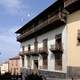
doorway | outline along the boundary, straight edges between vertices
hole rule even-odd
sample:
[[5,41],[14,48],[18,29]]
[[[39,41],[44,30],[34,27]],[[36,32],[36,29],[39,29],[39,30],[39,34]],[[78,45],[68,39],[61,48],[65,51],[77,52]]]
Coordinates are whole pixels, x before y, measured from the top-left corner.
[[38,60],[34,60],[34,68],[38,69]]

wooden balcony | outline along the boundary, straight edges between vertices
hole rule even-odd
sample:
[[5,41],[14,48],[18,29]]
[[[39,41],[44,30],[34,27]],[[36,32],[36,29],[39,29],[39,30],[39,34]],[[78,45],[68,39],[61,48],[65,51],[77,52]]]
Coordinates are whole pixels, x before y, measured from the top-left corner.
[[33,28],[28,31],[18,36],[17,37],[17,41],[21,41],[23,39],[27,36],[33,33],[34,33],[34,28]]
[[19,52],[19,55],[22,56],[27,55],[28,56],[32,56],[30,55],[34,56],[38,56],[39,55],[39,51],[36,49],[32,49],[28,51],[25,51]]
[[38,53],[39,51],[39,54],[43,55],[41,56],[48,55],[48,50],[43,48],[39,48]]
[[[41,22],[38,21],[37,24],[34,26],[34,24],[36,23],[36,21],[34,21],[34,23],[32,25],[33,25],[33,27],[30,26],[28,26],[29,27],[29,30],[26,31],[26,30],[25,31],[23,30],[24,33],[21,33],[19,36],[17,36],[17,41],[21,42],[27,39],[29,39],[35,36],[35,33],[36,35],[40,35],[40,34],[43,34],[43,32],[48,31],[57,28],[57,27],[60,27],[61,25],[64,25],[66,23],[66,14],[65,14],[65,11],[69,13],[75,12],[73,12],[80,9],[79,4],[80,4],[80,0],[64,0],[64,9],[65,9],[65,11],[64,10],[61,13],[58,8],[57,9],[54,9],[54,11],[52,11],[49,13],[47,12],[45,13],[47,15],[43,17],[46,17],[47,19],[44,20],[42,17],[41,19],[38,19],[41,20]],[[49,15],[53,15],[50,18]],[[56,11],[57,10],[57,13],[55,13]],[[41,20],[42,18],[43,20]],[[38,17],[39,17],[40,15]],[[42,32],[42,31],[44,31]],[[53,6],[53,5],[52,5]],[[51,8],[51,7],[50,7]],[[47,10],[48,11],[48,10]],[[45,12],[45,11],[44,11]],[[41,14],[42,14],[42,13]],[[36,17],[37,18],[37,17]],[[37,33],[37,34],[36,34]]]
[[75,12],[74,11],[79,9],[80,7],[79,8],[80,3],[80,0],[64,0],[64,5],[65,9],[69,11],[69,13]]
[[26,55],[29,56],[31,54],[27,51],[26,51],[19,52],[19,55],[22,56]]
[[19,54],[20,56],[24,56],[23,52],[19,52]]
[[37,50],[31,49],[29,52],[30,55],[33,56],[38,56],[39,55]]
[[79,0],[64,0],[64,3],[65,7],[70,5],[71,4],[76,2],[77,1]]
[[51,52],[55,53],[53,54],[58,54],[63,53],[63,49],[62,46],[58,45],[51,45],[51,49],[50,47]]
[[49,25],[53,24],[51,25],[55,27],[52,27],[53,28],[53,29],[57,27],[56,26],[60,27],[59,26],[64,24],[65,23],[65,19],[66,15],[64,13],[60,12],[58,12],[58,13],[53,15],[50,17],[49,17],[44,21],[40,23],[36,26],[23,34],[22,34],[18,36],[17,37],[17,41],[22,41],[27,38],[32,36],[31,35],[34,37],[35,36],[34,33],[39,32],[40,32],[41,29],[41,31],[43,30],[47,31],[45,30],[51,30],[47,28],[50,28],[52,28],[50,27],[49,26]]

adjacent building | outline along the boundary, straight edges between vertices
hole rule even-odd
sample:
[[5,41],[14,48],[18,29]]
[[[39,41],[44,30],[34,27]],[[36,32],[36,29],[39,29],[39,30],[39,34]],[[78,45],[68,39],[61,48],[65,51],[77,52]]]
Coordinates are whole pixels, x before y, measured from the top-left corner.
[[11,73],[11,75],[19,75],[20,73],[20,57],[18,56],[14,57],[9,59],[9,73]]
[[73,77],[80,78],[80,43],[80,8],[79,3],[80,5],[80,0],[58,0],[45,10],[34,18],[29,22],[23,26],[23,27],[16,31],[17,34],[19,34],[17,37],[17,41],[21,43],[20,58],[22,70],[24,77],[25,75],[25,74],[29,73],[29,70],[38,70],[39,74],[41,74],[47,78],[66,78]]
[[0,65],[0,73],[3,74],[7,73],[8,71],[8,61],[3,63]]

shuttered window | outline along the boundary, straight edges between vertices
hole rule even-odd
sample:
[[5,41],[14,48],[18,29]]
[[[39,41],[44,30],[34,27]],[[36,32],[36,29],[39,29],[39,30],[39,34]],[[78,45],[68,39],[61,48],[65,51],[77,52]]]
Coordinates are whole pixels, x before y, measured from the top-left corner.
[[80,30],[78,30],[77,39],[77,45],[80,45]]

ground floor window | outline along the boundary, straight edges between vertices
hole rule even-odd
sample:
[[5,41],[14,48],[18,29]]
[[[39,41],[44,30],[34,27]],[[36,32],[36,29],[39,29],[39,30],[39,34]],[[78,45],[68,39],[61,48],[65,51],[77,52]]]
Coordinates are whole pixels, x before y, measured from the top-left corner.
[[55,69],[58,70],[62,70],[62,54],[55,54]]
[[30,56],[27,56],[28,66],[28,68],[31,68],[31,65]]
[[22,55],[22,66],[24,66],[24,57]]
[[43,69],[47,69],[48,65],[48,61],[47,56],[43,56]]

